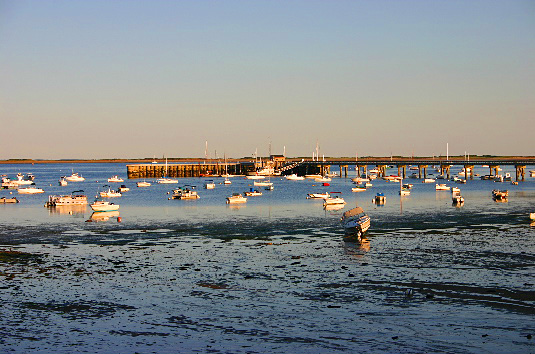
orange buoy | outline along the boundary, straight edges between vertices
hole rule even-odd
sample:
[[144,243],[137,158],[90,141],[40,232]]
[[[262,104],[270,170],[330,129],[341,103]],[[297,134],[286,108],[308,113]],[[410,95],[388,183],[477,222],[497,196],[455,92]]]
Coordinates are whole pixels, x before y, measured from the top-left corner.
[[121,217],[117,217],[117,222],[122,222],[122,218]]

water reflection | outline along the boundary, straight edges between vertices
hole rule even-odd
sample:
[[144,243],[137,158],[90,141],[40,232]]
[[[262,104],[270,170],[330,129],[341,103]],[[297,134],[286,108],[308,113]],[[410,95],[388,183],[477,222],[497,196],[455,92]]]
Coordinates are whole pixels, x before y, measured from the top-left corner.
[[371,247],[370,241],[364,237],[360,237],[354,236],[354,238],[350,238],[344,237],[344,249],[347,254],[356,256],[360,256],[370,251]]
[[241,209],[246,207],[246,204],[242,203],[243,204],[226,204],[226,205],[228,209],[237,210]]
[[76,215],[85,214],[85,213],[87,209],[87,205],[65,205],[63,206],[58,206],[50,207],[48,208],[49,212],[49,215],[53,216],[54,215]]
[[112,218],[116,217],[118,222],[120,222],[120,212],[118,211],[110,211],[106,212],[93,212],[87,222],[100,222],[107,221],[111,218]]
[[329,205],[324,205],[324,210],[329,211],[334,211],[343,209],[346,206],[343,204],[333,204]]

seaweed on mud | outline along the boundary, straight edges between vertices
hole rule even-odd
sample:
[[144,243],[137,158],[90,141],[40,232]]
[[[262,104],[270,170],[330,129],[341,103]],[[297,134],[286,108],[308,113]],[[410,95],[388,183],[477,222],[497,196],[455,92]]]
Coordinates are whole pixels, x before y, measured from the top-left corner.
[[0,250],[0,263],[9,264],[29,265],[30,264],[39,264],[43,263],[44,255],[40,254],[36,254],[25,252],[9,250]]
[[29,301],[20,303],[20,306],[26,309],[59,314],[70,319],[97,318],[105,317],[113,314],[118,311],[131,310],[135,310],[136,308],[132,306],[99,301],[86,301],[64,302],[54,302],[42,303]]

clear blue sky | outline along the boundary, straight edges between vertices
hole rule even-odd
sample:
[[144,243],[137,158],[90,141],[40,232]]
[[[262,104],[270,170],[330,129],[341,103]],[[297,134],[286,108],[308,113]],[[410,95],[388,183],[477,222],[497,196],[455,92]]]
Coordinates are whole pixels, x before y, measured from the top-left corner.
[[535,155],[535,1],[396,1],[74,1],[0,1],[0,101],[1,141],[0,158],[130,158],[159,156],[204,157],[206,140],[210,155],[238,157],[249,156],[258,148],[259,155],[267,155],[270,141],[273,153],[282,153],[285,145],[287,156],[310,156],[318,140],[322,154],[329,156],[398,155],[445,155],[448,142],[450,154],[510,154]]

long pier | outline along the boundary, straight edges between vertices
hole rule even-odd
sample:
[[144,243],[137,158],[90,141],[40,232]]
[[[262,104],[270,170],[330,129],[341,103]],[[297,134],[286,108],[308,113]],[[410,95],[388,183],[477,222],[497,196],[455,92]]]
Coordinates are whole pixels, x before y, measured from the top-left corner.
[[[296,173],[300,175],[311,174],[325,174],[331,171],[331,166],[339,166],[340,172],[340,177],[347,177],[349,166],[355,166],[359,175],[366,173],[368,166],[375,166],[379,171],[379,176],[385,176],[387,167],[397,167],[397,176],[407,177],[407,166],[418,167],[418,178],[426,178],[428,167],[439,168],[441,174],[450,178],[450,167],[455,166],[462,166],[467,171],[472,171],[475,166],[488,166],[490,175],[497,176],[500,166],[515,166],[517,181],[525,179],[526,165],[535,165],[535,158],[519,159],[475,159],[470,160],[452,159],[419,159],[415,160],[406,158],[395,159],[389,158],[370,158],[354,160],[330,158],[324,161],[318,161],[302,159],[289,159],[283,163],[279,163],[276,169],[283,174],[289,174]],[[145,178],[159,178],[163,176],[174,177],[197,177],[219,175],[226,173],[234,175],[244,175],[254,172],[259,165],[251,161],[242,161],[229,163],[209,162],[203,160],[186,163],[177,163],[165,165],[160,163],[132,164],[127,165],[128,179]],[[473,180],[474,174],[469,173],[467,177]]]
[[[450,168],[455,165],[464,167],[465,171],[472,171],[475,166],[488,166],[489,170],[489,175],[498,176],[499,167],[504,165],[515,166],[516,174],[516,180],[525,180],[525,172],[527,165],[531,165],[535,164],[535,159],[482,159],[474,160],[442,159],[421,159],[417,160],[399,159],[364,159],[355,161],[341,160],[317,161],[302,161],[301,164],[306,165],[320,165],[322,172],[326,166],[338,165],[340,168],[340,177],[342,177],[342,172],[347,177],[348,166],[355,166],[359,175],[362,168],[364,174],[369,165],[375,165],[379,171],[379,176],[386,176],[386,167],[395,166],[398,170],[398,176],[406,177],[406,170],[407,166],[414,166],[418,168],[419,178],[426,178],[427,170],[428,166],[439,166],[440,173],[450,178]],[[468,178],[473,179],[474,174],[470,173]]]
[[129,179],[146,178],[159,178],[164,176],[171,177],[197,177],[217,175],[221,175],[227,173],[233,175],[243,175],[255,170],[255,166],[254,163],[241,162],[239,163],[205,163],[205,161],[200,161],[196,163],[156,164],[151,163],[147,164],[131,164],[127,165],[127,175]]

